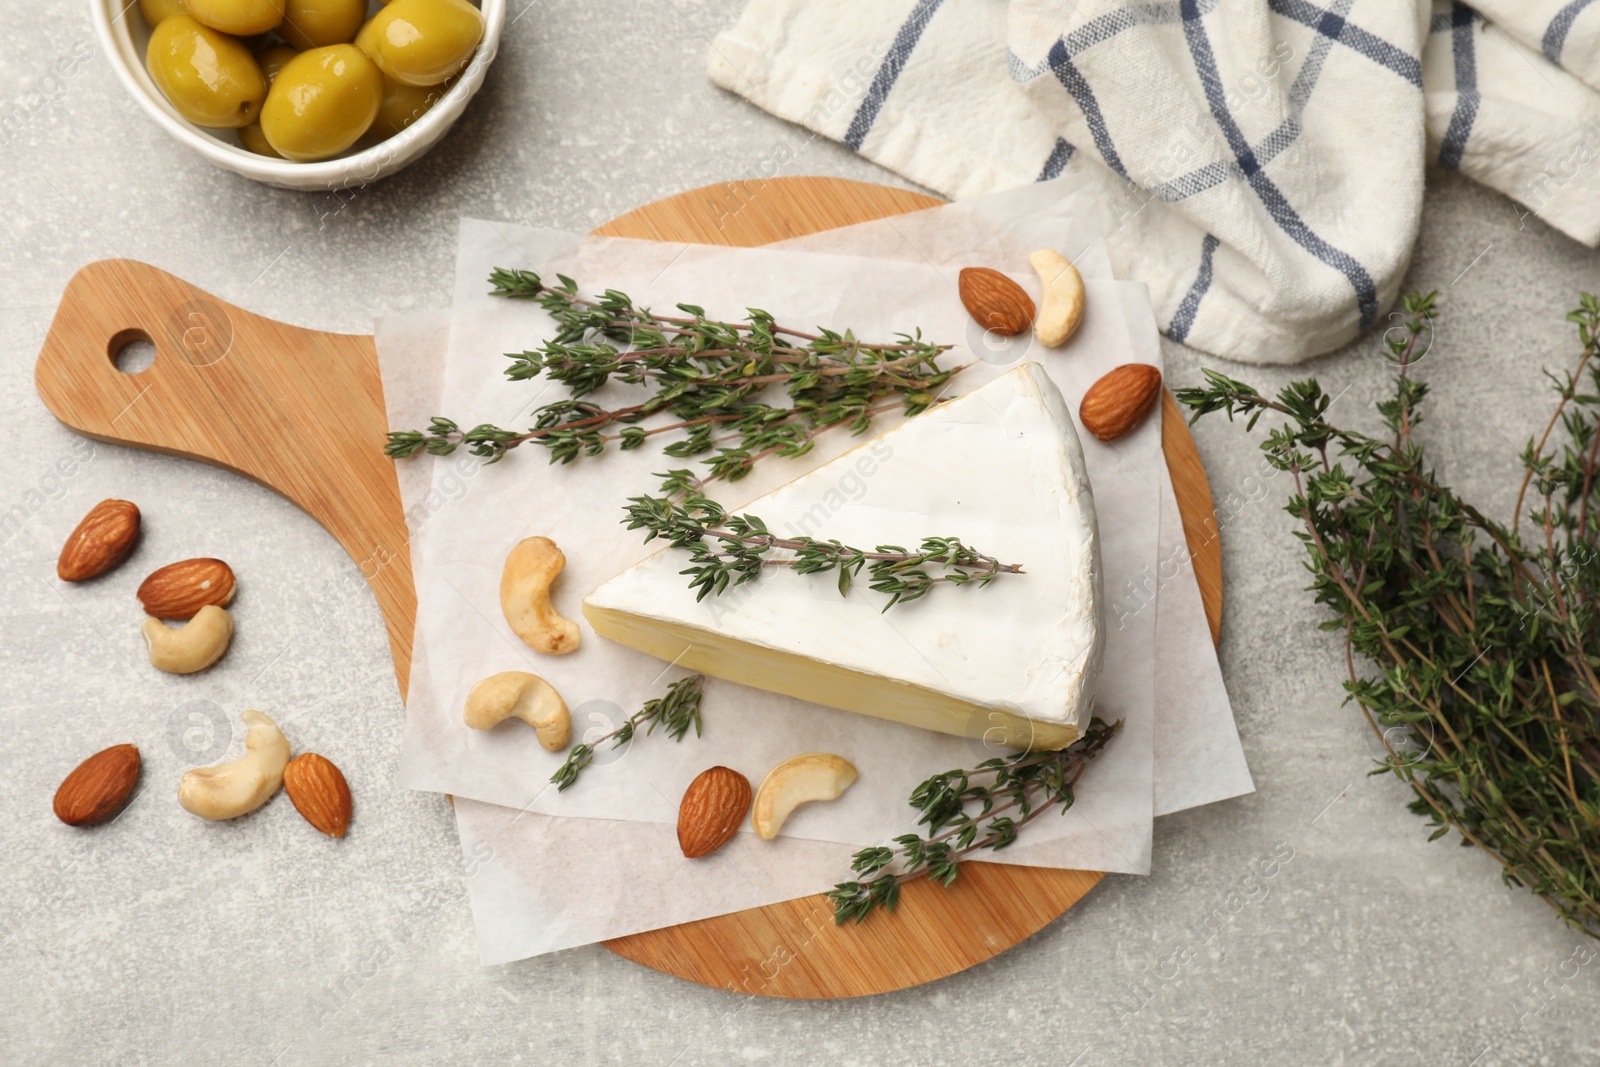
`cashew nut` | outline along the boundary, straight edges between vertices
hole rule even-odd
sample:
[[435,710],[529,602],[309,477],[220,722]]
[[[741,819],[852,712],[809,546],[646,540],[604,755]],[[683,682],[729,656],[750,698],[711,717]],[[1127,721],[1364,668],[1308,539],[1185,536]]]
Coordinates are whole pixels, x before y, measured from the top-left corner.
[[767,773],[757,789],[752,810],[752,825],[760,839],[770,840],[776,837],[785,821],[797,806],[810,801],[833,800],[842,794],[857,778],[856,768],[841,757],[827,753],[814,752],[798,755],[780,763]]
[[548,751],[558,751],[566,747],[571,738],[571,721],[568,707],[558,692],[541,677],[527,672],[509,671],[492,675],[476,684],[467,697],[464,714],[465,725],[475,729],[487,730],[512,717],[520,719],[535,729],[540,744]]
[[509,625],[524,642],[537,651],[549,654],[564,654],[579,648],[581,637],[577,623],[562,616],[554,609],[549,596],[550,587],[565,565],[565,556],[551,539],[536,536],[524,539],[511,550],[504,565],[500,588],[502,610]]
[[1044,249],[1031,252],[1028,261],[1039,277],[1043,290],[1043,298],[1033,328],[1038,340],[1047,347],[1060,347],[1073,335],[1081,322],[1085,300],[1085,288],[1080,274],[1072,263],[1053,250]]
[[170,673],[185,674],[201,671],[216,662],[227,650],[233,633],[233,621],[228,611],[214,605],[205,605],[191,619],[177,628],[169,627],[157,618],[147,617],[143,625],[143,633],[147,644],[150,662],[154,667]]
[[234,761],[190,770],[181,779],[178,795],[180,805],[193,814],[209,820],[231,819],[256,810],[275,794],[281,785],[290,754],[289,743],[271,718],[256,710],[246,710],[239,716],[248,726],[245,755]]

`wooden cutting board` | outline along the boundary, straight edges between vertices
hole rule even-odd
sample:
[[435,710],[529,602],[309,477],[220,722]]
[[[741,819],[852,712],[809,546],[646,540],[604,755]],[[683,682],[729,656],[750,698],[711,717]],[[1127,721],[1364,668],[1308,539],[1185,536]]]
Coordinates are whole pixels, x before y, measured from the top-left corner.
[[[392,461],[381,454],[388,427],[373,337],[322,333],[269,320],[228,304],[157,268],[124,259],[86,265],[69,283],[36,365],[36,386],[49,411],[74,430],[102,441],[178,455],[227,468],[279,492],[319,521],[357,562],[383,610],[402,695],[407,690],[416,599],[401,499]],[[608,941],[611,951],[661,971],[707,985],[766,996],[810,998],[854,996],[899,989],[950,975],[1004,951],[1060,916],[1102,878],[1102,874],[974,862],[948,890],[920,881],[907,884],[895,915],[837,928],[821,895]],[[790,178],[705,187],[647,205],[598,229],[599,234],[697,243],[750,246],[933,206],[938,201],[912,192],[835,179]],[[1221,553],[1213,507],[1200,458],[1169,393],[1164,398],[1163,442],[1214,639],[1221,619]],[[152,365],[133,375],[117,370],[116,353],[132,340],[152,341],[158,355]]]

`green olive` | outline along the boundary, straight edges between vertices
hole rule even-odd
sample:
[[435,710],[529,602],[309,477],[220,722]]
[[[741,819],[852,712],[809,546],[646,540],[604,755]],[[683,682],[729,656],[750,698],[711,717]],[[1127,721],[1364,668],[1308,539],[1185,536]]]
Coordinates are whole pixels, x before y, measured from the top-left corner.
[[182,117],[197,125],[210,128],[239,128],[256,121],[266,94],[266,82],[254,58],[241,43],[196,21],[192,16],[184,14],[166,17],[152,31],[147,50],[146,63],[152,79]]
[[286,159],[309,162],[334,156],[355,142],[373,124],[383,95],[382,76],[375,64],[352,44],[338,44],[302,51],[280,70],[261,110],[261,127],[269,143]]
[[282,21],[284,13],[284,0],[184,0],[187,12],[203,24],[213,29],[234,35],[245,36],[262,33],[275,27]]
[[148,25],[153,28],[166,18],[172,15],[185,13],[185,8],[183,0],[138,0],[138,4],[141,14]]
[[383,94],[377,118],[373,125],[373,132],[381,139],[402,131],[428,111],[447,90],[449,86],[413,86],[398,82],[387,76],[383,77]]
[[365,19],[367,0],[285,0],[284,20],[278,32],[291,45],[302,49],[352,42]]
[[479,10],[463,0],[392,0],[361,29],[355,41],[389,77],[405,84],[421,86],[436,85],[457,73],[466,65],[483,37],[484,21]]
[[251,125],[241,128],[238,135],[241,143],[248,150],[259,155],[275,158],[282,158],[266,139],[259,123],[252,123]]
[[261,69],[269,88],[284,65],[298,54],[297,50],[285,44],[275,44],[255,53],[255,57]]

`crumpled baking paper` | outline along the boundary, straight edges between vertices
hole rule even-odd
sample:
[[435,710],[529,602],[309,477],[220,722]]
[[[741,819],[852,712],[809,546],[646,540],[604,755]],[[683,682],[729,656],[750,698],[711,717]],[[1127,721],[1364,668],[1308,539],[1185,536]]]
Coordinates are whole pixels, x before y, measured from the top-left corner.
[[[579,663],[586,650],[559,662],[518,649],[499,615],[496,591],[503,550],[527,532],[530,503],[580,469],[544,467],[542,450],[492,467],[433,459],[400,464],[419,582],[463,641],[442,660],[419,610],[419,669],[414,672],[403,781],[501,803],[457,802],[484,959],[492,963],[826,889],[847,870],[848,849],[910,828],[904,796],[926,774],[988,756],[978,745],[791,701],[793,708],[758,706],[782,698],[711,680],[706,699],[707,738],[677,746],[658,737],[624,751],[616,765],[598,765],[564,795],[542,787],[557,759],[534,749],[519,760],[478,759],[450,693],[497,669],[537,669],[567,691],[549,664]],[[465,223],[454,328],[424,316],[384,323],[379,333],[392,426],[420,425],[433,412],[513,424],[535,402],[540,385],[498,381],[502,351],[530,347],[543,314],[536,307],[483,297],[488,264],[562,268],[589,285],[612,285],[660,307],[686,297],[706,302],[714,314],[738,316],[744,303],[758,303],[785,319],[810,311],[812,321],[853,325],[863,337],[872,333],[870,300],[840,308],[839,294],[885,293],[883,304],[910,314],[888,328],[938,322],[945,331],[965,332],[967,321],[954,298],[952,262],[996,262],[1037,244],[1072,249],[1084,211],[1044,214],[1038,228],[996,222],[1008,209],[993,198],[817,236],[891,258],[897,241],[907,262],[893,264],[580,238],[502,224]],[[1185,782],[1169,796],[1198,803],[1250,789],[1222,687],[1152,669],[1156,639],[1185,633],[1186,662],[1216,669],[1193,580],[1151,579],[1170,551],[1157,548],[1151,514],[1160,512],[1166,544],[1182,541],[1159,453],[1159,426],[1154,419],[1114,449],[1091,464],[1104,529],[1122,529],[1121,496],[1141,510],[1146,537],[1118,539],[1130,550],[1115,572],[1135,593],[1118,614],[1129,665],[1118,669],[1131,708],[1125,733],[1086,775],[1074,812],[993,858],[1013,862],[1131,871],[1148,869],[1150,783],[1148,749],[1157,674],[1170,690],[1202,695],[1190,714],[1162,706],[1162,732],[1211,739],[1182,763]],[[777,843],[741,836],[709,861],[686,864],[675,851],[673,800],[696,771],[715,761],[742,768],[754,779],[780,757],[819,746],[816,737],[848,737],[863,779],[842,801],[801,810]],[[1115,362],[1160,360],[1139,287],[1102,280],[1091,238],[1077,246],[1091,285],[1091,314],[1079,339],[1064,353],[1030,352],[1061,374],[1070,401]],[[603,500],[654,489],[648,479],[625,490],[610,482],[659,468],[648,464],[605,474],[594,495]],[[450,410],[455,384],[490,393],[510,411]],[[638,704],[615,704],[578,715],[578,731],[607,729]],[[1016,361],[1016,353],[983,351],[988,361],[955,379],[965,389]],[[594,538],[632,556],[601,568],[597,582],[644,553],[597,530]],[[611,649],[658,686],[663,665],[623,649]],[[477,545],[434,566],[431,546]],[[879,749],[893,752],[906,780],[873,763]],[[929,289],[960,312],[952,317],[917,296]],[[437,353],[448,332],[451,360],[441,383]],[[842,440],[806,459],[812,465],[855,443]],[[497,527],[507,529],[505,546],[484,547]],[[589,501],[587,484],[559,499]],[[635,887],[660,887],[642,907]],[[725,308],[707,297],[730,288]],[[811,302],[785,305],[796,288]],[[591,583],[579,581],[567,612]],[[1109,494],[1101,483],[1139,487]],[[737,486],[753,497],[765,486]]]

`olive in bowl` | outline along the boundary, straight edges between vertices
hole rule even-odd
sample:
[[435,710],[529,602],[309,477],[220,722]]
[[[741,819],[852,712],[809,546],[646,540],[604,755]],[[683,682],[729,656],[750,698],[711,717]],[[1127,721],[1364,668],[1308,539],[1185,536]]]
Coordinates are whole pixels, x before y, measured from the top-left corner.
[[231,129],[246,126],[255,121],[266,95],[266,82],[255,59],[240,41],[204,25],[186,13],[166,17],[151,32],[146,55],[150,76],[176,110],[187,120],[201,127]]
[[[281,158],[259,128],[259,106],[254,120],[242,123],[234,111],[207,106],[208,115],[182,111],[147,64],[148,43],[161,23],[186,12],[183,0],[90,0],[91,14],[100,48],[131,99],[168,135],[217,166],[264,183],[285,188],[318,191],[360,187],[399,171],[432,149],[457,120],[484,82],[506,22],[507,0],[472,0],[484,20],[481,40],[457,76],[392,109],[401,121],[375,120],[365,134],[336,156],[306,162]],[[268,87],[273,81],[273,68],[295,49],[281,41],[286,28],[281,22],[272,32],[247,38],[231,37],[252,53]],[[385,10],[374,0],[369,0],[366,11],[369,18]],[[204,126],[192,118],[214,122],[226,119],[228,126]],[[284,0],[288,12],[293,0]]]
[[383,97],[383,76],[371,59],[352,44],[339,44],[302,51],[278,71],[261,111],[261,129],[267,141],[285,160],[312,161],[333,157],[354,144],[373,124]]

